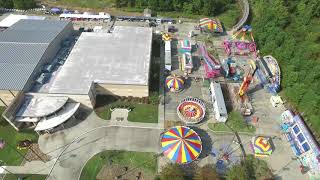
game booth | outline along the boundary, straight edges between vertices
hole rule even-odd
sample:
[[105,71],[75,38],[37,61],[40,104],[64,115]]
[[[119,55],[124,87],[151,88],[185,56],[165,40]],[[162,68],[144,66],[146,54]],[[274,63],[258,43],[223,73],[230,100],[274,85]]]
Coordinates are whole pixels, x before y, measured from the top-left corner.
[[180,70],[185,72],[187,73],[191,73],[193,68],[193,63],[192,56],[190,52],[187,52],[183,53],[181,58],[180,59]]
[[180,164],[187,164],[192,162],[198,158],[202,150],[202,144],[201,139],[197,133],[195,131],[188,127],[182,126],[176,126],[171,128],[167,131],[162,134],[161,139],[161,145],[163,154],[169,159],[174,162]]
[[320,178],[320,150],[319,146],[303,120],[299,115],[295,115],[292,111],[288,110],[283,112],[281,116],[282,123],[281,128],[285,134],[287,139],[291,145],[292,150],[299,159],[302,164],[302,167],[307,167],[310,177],[318,179]]
[[273,152],[273,148],[272,146],[270,137],[260,136],[256,136],[258,137],[253,137],[251,143],[251,147],[256,158],[257,157],[269,157]]
[[[252,27],[248,25],[245,25],[244,27],[233,35],[231,39],[225,40],[223,43],[226,54],[229,56],[233,54],[234,55],[246,55],[253,54],[255,58],[256,57],[257,57],[256,51],[256,46],[253,35],[252,31]],[[242,36],[239,38],[240,34]]]
[[199,24],[199,26],[200,30],[206,32],[221,33],[223,32],[223,28],[221,23],[219,19],[214,19],[206,18],[202,18],[204,19],[200,19]]

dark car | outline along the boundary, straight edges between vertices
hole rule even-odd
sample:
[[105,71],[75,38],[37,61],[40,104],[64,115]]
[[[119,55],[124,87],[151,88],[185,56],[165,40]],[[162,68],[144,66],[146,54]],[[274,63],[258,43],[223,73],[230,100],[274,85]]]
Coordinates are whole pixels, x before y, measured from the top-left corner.
[[173,33],[178,31],[178,29],[177,29],[173,26],[168,26],[168,32],[169,32]]

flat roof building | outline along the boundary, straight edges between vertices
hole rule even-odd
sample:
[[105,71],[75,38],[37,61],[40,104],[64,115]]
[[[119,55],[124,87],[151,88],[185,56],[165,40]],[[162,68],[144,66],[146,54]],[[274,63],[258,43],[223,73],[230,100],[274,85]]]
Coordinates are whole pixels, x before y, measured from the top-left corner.
[[129,96],[144,97],[148,96],[148,84],[151,53],[152,37],[152,28],[136,27],[116,27],[112,33],[100,32],[86,32],[82,33],[70,54],[66,62],[49,89],[49,93],[64,94],[83,94],[87,95],[92,87],[92,84],[97,84],[96,94],[114,94],[122,96]]
[[[7,34],[0,34],[0,46],[7,47],[0,49],[4,55],[0,61],[0,76],[0,89],[8,90],[15,99],[9,106],[4,113],[4,117],[12,126],[18,130],[22,127],[27,127],[34,126],[36,131],[40,133],[47,132],[62,126],[69,119],[75,116],[79,108],[93,108],[95,104],[96,94],[107,95],[142,97],[149,96],[149,74],[152,45],[152,29],[141,27],[115,27],[113,33],[101,32],[83,32],[72,47],[73,41],[69,48],[62,46],[67,43],[64,40],[72,34],[73,30],[71,22],[59,21],[56,23],[49,21],[39,24],[39,22],[25,22],[22,20],[3,32]],[[48,71],[50,65],[56,65],[55,69],[48,72],[52,74],[46,82],[39,84],[38,80],[44,73]],[[60,51],[64,52],[67,48],[68,52],[61,65],[57,60],[61,60]],[[17,91],[16,95],[11,92],[13,89]],[[23,37],[23,32],[29,37]],[[14,48],[13,52],[9,52],[11,48]],[[3,99],[1,92],[0,93],[0,98]]]
[[223,95],[222,91],[221,86],[219,83],[211,82],[210,85],[211,94],[213,105],[214,110],[215,118],[218,122],[226,122],[228,117],[227,111]]

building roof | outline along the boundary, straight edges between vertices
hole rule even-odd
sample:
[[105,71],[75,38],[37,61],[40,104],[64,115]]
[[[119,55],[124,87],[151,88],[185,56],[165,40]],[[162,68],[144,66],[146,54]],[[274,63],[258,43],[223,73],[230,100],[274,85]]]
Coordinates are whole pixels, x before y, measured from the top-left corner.
[[0,34],[0,89],[9,90],[22,90],[32,73],[46,51],[48,47],[51,42],[64,28],[69,22],[64,21],[44,20],[21,20],[1,33]]
[[83,18],[88,19],[86,18],[91,19],[109,19],[111,18],[110,14],[62,14],[58,17],[63,18]]
[[88,94],[90,88],[93,82],[97,83],[110,84],[143,85],[148,85],[150,60],[151,56],[152,34],[152,28],[136,27],[122,27],[116,26],[113,33],[97,32],[92,32],[82,33],[70,54],[66,62],[58,74],[49,90],[49,93],[82,94]]
[[215,111],[220,111],[218,112],[222,115],[227,115],[227,111],[223,95],[221,87],[222,86],[218,83],[211,82],[210,88],[211,86],[211,90],[213,93],[211,94],[214,94],[215,100],[217,103],[216,102],[217,108],[216,106]]
[[0,27],[9,27],[16,23],[17,22],[22,19],[29,19],[40,20],[44,20],[45,18],[46,17],[38,16],[33,16],[19,15],[11,14],[8,16],[0,22]]

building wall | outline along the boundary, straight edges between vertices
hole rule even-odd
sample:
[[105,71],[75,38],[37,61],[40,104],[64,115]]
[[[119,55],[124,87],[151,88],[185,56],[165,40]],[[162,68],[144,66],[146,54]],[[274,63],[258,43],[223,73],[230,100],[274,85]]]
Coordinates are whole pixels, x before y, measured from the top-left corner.
[[19,92],[19,91],[2,90],[1,90],[0,91],[0,106],[9,106],[9,105],[13,100],[15,97]]
[[97,84],[96,87],[96,93],[102,95],[109,95],[126,96],[141,97],[145,97],[149,96],[149,89],[147,85],[125,85],[107,84]]
[[44,54],[34,70],[32,74],[29,78],[28,81],[24,87],[24,91],[29,91],[37,77],[41,74],[42,68],[45,64],[51,63],[55,57],[62,46],[62,42],[73,35],[73,26],[71,22],[69,22],[69,24],[60,32],[58,36],[56,36],[54,40],[50,43]]
[[78,102],[80,103],[87,108],[93,109],[93,105],[91,100],[89,96],[90,95],[84,95],[68,94],[55,94],[39,93],[27,93],[27,95],[32,95],[38,97],[45,96],[43,97],[61,96],[68,97],[71,101]]
[[20,107],[21,104],[24,99],[24,93],[20,91],[21,92],[14,92],[16,93],[14,98],[10,104],[7,104],[8,106],[2,115],[16,130],[19,130],[21,123],[15,122],[14,120],[16,112]]

